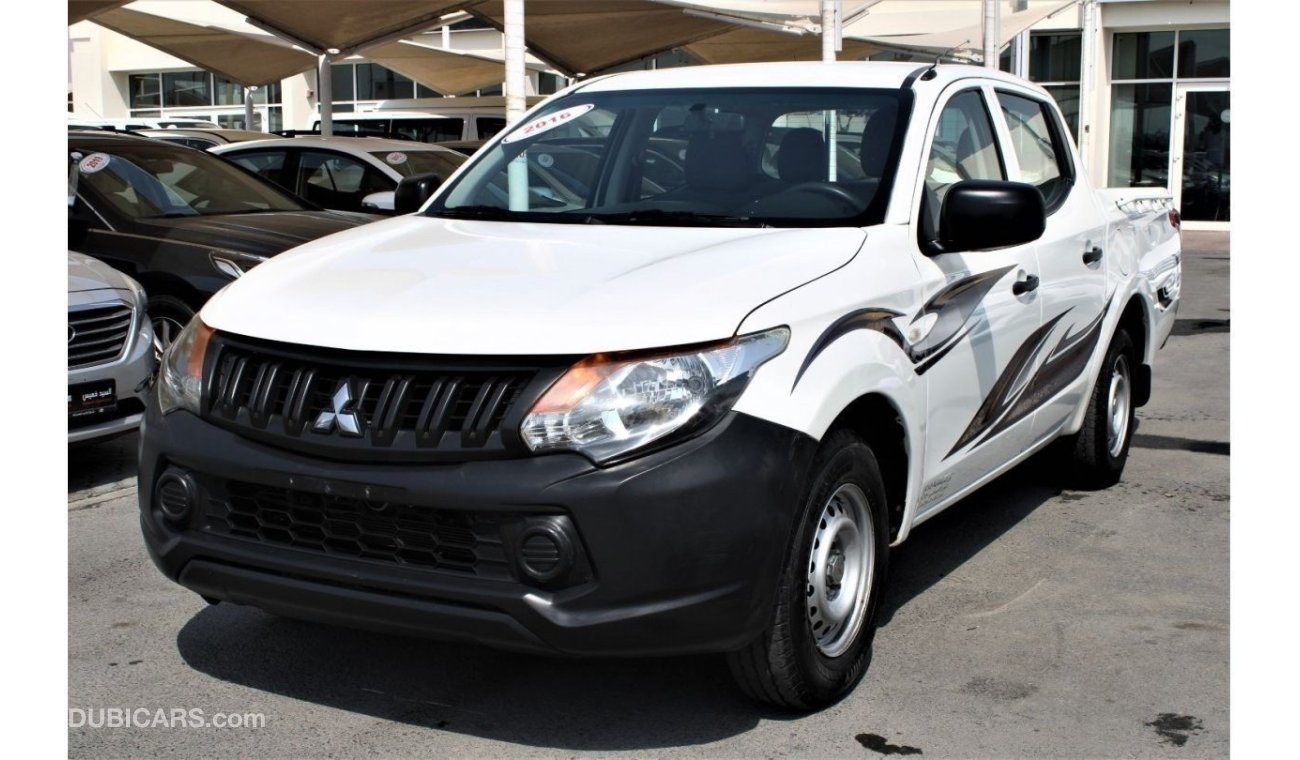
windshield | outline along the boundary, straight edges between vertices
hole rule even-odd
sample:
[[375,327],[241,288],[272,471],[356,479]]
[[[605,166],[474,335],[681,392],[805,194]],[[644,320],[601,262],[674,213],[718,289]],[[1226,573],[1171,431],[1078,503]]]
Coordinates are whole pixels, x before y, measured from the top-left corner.
[[138,219],[277,211],[299,211],[305,208],[301,203],[272,185],[211,154],[166,143],[142,142],[138,144],[114,144],[93,148],[77,147],[70,152],[77,185],[125,216]]
[[479,151],[472,166],[432,204],[427,214],[445,217],[564,222],[666,225],[817,226],[874,224],[882,220],[905,119],[898,118],[903,91],[866,89],[750,88],[575,93],[555,102],[516,127],[490,149]]
[[445,179],[467,160],[467,156],[451,151],[412,150],[371,152],[372,156],[383,162],[404,177],[430,173],[435,173]]

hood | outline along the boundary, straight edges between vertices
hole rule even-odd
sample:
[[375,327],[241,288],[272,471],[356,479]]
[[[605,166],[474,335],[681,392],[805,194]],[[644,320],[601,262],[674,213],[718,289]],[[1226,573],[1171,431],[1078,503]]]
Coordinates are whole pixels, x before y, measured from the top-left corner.
[[125,275],[98,260],[82,254],[68,251],[68,294],[109,289],[133,292],[133,282]]
[[683,228],[446,220],[416,215],[393,218],[309,244],[261,265],[216,295],[201,312],[205,322],[216,329],[257,338],[343,349],[411,353],[470,355],[583,354],[687,344],[729,338],[746,315],[762,303],[846,264],[860,248],[866,234],[855,228],[775,229],[737,228]]
[[142,233],[157,237],[263,256],[272,256],[299,245],[382,218],[374,215],[347,212],[306,210],[296,211],[217,215],[136,220]]

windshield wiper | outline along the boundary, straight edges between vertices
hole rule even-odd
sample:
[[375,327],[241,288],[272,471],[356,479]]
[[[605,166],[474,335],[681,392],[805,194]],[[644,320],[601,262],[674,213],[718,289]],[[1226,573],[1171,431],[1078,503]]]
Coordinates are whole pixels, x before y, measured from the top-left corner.
[[670,226],[675,225],[709,227],[757,227],[764,228],[772,226],[753,217],[711,214],[682,211],[669,211],[661,209],[642,209],[623,212],[587,214],[582,221],[589,224],[614,224]]
[[444,207],[436,210],[431,214],[436,217],[480,219],[495,220],[509,220],[519,213],[528,213],[526,212],[513,212],[509,209],[496,206],[480,205],[469,205],[448,208]]

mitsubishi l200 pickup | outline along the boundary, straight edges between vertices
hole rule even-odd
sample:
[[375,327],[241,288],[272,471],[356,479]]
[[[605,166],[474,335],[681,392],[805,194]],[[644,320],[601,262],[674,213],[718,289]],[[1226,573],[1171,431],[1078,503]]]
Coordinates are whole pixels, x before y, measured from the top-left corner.
[[416,212],[324,237],[261,264],[212,298],[168,351],[143,426],[139,491],[144,541],[161,572],[210,601],[245,604],[290,617],[577,657],[725,652],[741,687],[751,697],[795,709],[818,709],[852,689],[866,669],[890,552],[920,524],[1050,444],[1070,482],[1102,488],[1120,479],[1134,431],[1134,411],[1151,396],[1153,363],[1174,322],[1181,277],[1179,219],[1168,198],[1091,187],[1055,103],[1040,86],[978,67],[878,63],[777,63],[621,73],[581,82],[541,103],[449,177],[426,178],[397,202]]

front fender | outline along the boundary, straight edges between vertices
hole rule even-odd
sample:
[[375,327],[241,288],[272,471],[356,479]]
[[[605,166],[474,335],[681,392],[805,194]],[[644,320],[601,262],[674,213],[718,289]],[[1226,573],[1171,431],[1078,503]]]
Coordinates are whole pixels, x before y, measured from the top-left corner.
[[[884,397],[897,411],[906,437],[904,444],[909,453],[905,509],[896,543],[904,539],[915,512],[920,491],[926,400],[924,380],[916,375],[912,362],[889,334],[887,313],[913,314],[920,299],[920,281],[914,264],[901,245],[891,245],[889,239],[896,230],[871,228],[865,248],[846,266],[761,306],[745,318],[738,331],[743,334],[785,325],[791,329],[791,340],[785,351],[762,367],[735,406],[736,410],[792,428],[820,440],[844,411],[857,400],[871,393]],[[837,331],[832,328],[842,318],[868,306],[880,312],[879,319],[868,319],[866,328]]]

